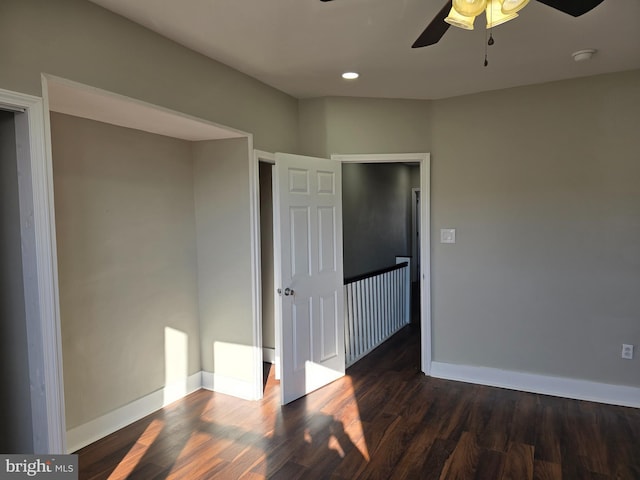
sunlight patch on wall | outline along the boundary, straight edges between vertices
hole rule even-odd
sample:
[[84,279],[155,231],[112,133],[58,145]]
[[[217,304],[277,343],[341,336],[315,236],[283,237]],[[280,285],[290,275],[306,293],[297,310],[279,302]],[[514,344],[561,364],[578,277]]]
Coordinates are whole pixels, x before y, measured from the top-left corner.
[[216,341],[213,343],[214,366],[216,375],[242,380],[248,382],[252,381],[252,373],[254,369],[254,347],[246,345]]
[[187,381],[188,379],[188,335],[182,331],[169,327],[165,327],[165,377],[164,400],[163,405],[166,405],[186,395],[188,391]]

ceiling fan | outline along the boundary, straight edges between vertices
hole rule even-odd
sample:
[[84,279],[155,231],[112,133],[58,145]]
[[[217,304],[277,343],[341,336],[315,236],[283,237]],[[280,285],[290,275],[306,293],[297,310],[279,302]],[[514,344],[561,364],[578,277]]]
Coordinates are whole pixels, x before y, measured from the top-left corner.
[[[437,14],[414,43],[411,48],[417,48],[429,46],[438,42],[448,30],[450,23],[445,22],[452,10],[452,0],[448,0],[444,6]],[[537,0],[537,1],[560,11],[576,17],[580,16],[588,12],[600,4],[604,0]],[[472,29],[472,22],[470,26],[463,26],[462,28]],[[528,2],[524,2],[524,6]]]

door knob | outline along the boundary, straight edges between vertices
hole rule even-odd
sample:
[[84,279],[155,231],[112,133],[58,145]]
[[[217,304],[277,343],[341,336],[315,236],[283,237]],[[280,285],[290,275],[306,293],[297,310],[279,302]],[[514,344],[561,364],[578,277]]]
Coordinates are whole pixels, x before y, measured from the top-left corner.
[[284,295],[286,296],[290,296],[294,295],[294,290],[289,288],[286,288],[284,291]]

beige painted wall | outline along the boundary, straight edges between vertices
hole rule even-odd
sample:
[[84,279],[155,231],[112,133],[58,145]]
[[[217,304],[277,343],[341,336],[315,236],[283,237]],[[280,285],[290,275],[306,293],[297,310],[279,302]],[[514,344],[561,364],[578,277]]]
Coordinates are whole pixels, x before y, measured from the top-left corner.
[[2,0],[0,7],[0,88],[41,96],[41,72],[51,74],[172,109],[253,133],[255,147],[263,150],[297,152],[297,100],[229,67],[187,49],[121,17],[85,0]]
[[[640,386],[640,362],[620,359],[621,343],[640,344],[640,142],[638,113],[640,109],[640,71],[636,71],[435,101],[433,106],[432,207],[434,359],[438,361],[493,367],[591,380],[606,383]],[[457,228],[457,245],[440,245],[437,237],[440,228]]]
[[250,222],[249,207],[249,157],[248,142],[246,138],[213,141],[195,142],[193,146],[197,238],[198,278],[202,369],[224,377],[251,383],[254,367],[251,354],[253,338],[252,316]]
[[[73,428],[163,387],[168,375],[176,375],[164,369],[166,361],[171,366],[182,365],[184,376],[200,371],[200,352],[197,297],[196,248],[193,179],[193,166],[190,143],[183,141],[60,114],[52,113],[51,118],[56,221],[67,428]],[[166,326],[187,335],[187,353],[179,344],[165,348]]]

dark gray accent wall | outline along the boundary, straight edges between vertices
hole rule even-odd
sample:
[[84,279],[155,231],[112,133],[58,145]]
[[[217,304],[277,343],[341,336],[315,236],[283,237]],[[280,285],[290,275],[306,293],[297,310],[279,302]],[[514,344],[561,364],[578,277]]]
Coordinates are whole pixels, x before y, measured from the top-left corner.
[[343,181],[343,231],[344,253],[344,276],[350,277],[395,264],[395,256],[410,255],[410,240],[409,236],[410,224],[411,167],[403,164],[381,164],[347,163],[342,167]]
[[263,347],[275,349],[274,292],[275,292],[274,277],[273,232],[273,212],[272,165],[265,162],[259,162],[260,199],[260,223],[261,245],[261,267],[262,299],[262,339]]
[[26,322],[22,264],[20,218],[18,187],[15,122],[13,113],[0,110],[0,377],[2,381],[0,392],[0,453],[28,453],[33,451],[32,428],[32,417],[30,396]]

